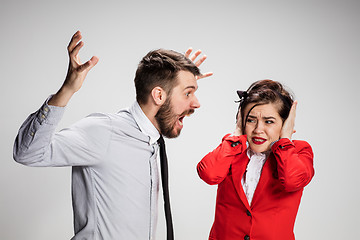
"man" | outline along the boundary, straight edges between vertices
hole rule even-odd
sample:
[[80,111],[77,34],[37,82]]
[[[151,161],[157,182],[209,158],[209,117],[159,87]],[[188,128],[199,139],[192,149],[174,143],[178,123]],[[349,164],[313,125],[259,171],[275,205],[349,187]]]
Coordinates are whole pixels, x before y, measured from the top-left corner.
[[55,129],[72,95],[80,89],[89,70],[97,64],[98,58],[94,56],[84,64],[80,63],[78,54],[83,45],[81,34],[78,30],[73,36],[68,47],[70,63],[65,81],[57,93],[49,97],[40,109],[27,118],[20,129],[14,145],[14,158],[17,162],[30,166],[72,166],[72,188],[75,236],[71,239],[117,239],[136,240],[154,239],[157,219],[157,205],[159,186],[159,176],[157,158],[159,147],[157,142],[161,135],[171,138],[177,137],[182,129],[184,117],[194,112],[200,105],[194,93],[197,89],[197,79],[211,75],[211,73],[201,75],[198,66],[206,59],[205,55],[195,63],[192,63],[201,52],[197,51],[189,60],[190,48],[185,55],[169,50],[156,50],[149,53],[140,61],[135,77],[136,97],[137,101],[128,109],[122,110],[116,114],[93,114],[56,134]]

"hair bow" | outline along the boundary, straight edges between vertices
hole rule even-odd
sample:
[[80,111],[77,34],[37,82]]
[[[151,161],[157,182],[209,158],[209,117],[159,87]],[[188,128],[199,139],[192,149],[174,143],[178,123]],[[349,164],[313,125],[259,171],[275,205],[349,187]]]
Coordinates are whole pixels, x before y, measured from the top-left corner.
[[248,95],[247,91],[245,91],[237,90],[237,93],[240,99],[237,101],[234,102],[238,103],[242,103],[248,96]]

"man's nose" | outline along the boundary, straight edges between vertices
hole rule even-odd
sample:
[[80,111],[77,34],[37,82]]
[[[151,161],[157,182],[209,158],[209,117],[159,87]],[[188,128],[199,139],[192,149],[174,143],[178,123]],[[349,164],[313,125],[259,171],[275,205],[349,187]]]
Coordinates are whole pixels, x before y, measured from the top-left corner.
[[191,107],[194,108],[199,108],[200,107],[200,103],[196,96],[195,95],[191,103]]

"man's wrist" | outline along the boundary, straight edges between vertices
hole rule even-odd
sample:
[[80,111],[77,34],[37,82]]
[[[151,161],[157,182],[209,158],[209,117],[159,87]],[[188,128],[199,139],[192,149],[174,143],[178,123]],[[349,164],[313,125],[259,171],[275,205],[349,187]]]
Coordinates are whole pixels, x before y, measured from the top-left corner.
[[61,107],[65,107],[68,103],[72,96],[73,96],[74,92],[70,91],[65,88],[61,87],[58,92],[52,96],[52,98],[48,101],[48,105],[56,106]]

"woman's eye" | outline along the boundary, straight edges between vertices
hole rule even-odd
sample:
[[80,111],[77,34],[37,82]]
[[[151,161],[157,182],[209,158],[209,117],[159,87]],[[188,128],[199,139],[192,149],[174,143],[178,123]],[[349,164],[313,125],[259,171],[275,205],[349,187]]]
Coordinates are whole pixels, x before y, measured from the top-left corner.
[[253,119],[247,119],[247,122],[250,123],[254,123],[256,121]]

